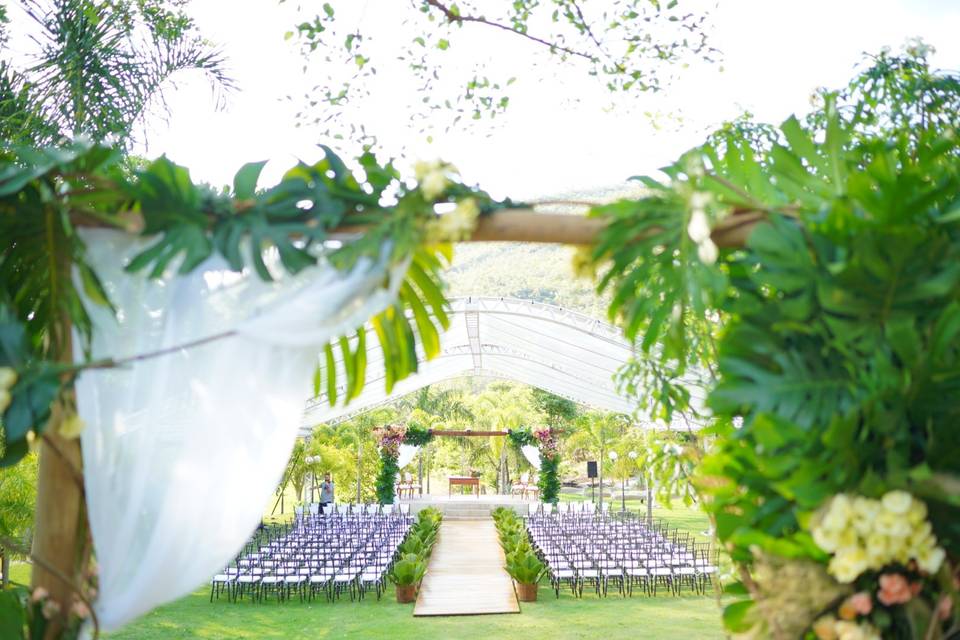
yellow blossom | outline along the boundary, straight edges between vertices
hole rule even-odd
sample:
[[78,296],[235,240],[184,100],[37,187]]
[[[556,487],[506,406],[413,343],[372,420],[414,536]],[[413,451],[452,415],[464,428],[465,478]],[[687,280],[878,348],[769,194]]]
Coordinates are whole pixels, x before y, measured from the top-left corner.
[[7,367],[0,367],[0,390],[8,390],[14,386],[18,379],[18,374],[13,368]]
[[73,439],[79,437],[86,426],[84,422],[77,414],[74,413],[67,416],[61,423],[58,430],[59,435],[67,439]]
[[586,246],[578,246],[573,253],[571,261],[574,274],[578,277],[593,279],[596,275],[596,266],[593,260],[592,247]]
[[7,389],[0,389],[0,414],[3,414],[9,406],[12,400],[12,397],[10,393]]
[[427,231],[428,239],[432,242],[455,242],[464,240],[470,237],[475,229],[480,212],[479,206],[474,198],[466,198],[457,204],[455,209],[430,222]]
[[420,188],[425,198],[429,201],[434,201],[441,196],[448,186],[448,180],[443,170],[438,169],[427,173],[420,181]]

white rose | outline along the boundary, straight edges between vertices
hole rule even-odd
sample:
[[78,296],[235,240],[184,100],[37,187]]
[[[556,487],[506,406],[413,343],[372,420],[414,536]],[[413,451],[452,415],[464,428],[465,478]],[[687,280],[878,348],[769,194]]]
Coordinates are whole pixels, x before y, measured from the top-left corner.
[[822,527],[817,527],[812,530],[812,536],[816,544],[823,550],[831,553],[837,550],[840,546],[838,533],[832,530]]
[[705,264],[709,265],[715,263],[719,255],[718,248],[714,242],[708,238],[698,245],[698,258]]
[[939,570],[945,558],[945,552],[943,548],[939,547],[932,548],[934,549],[925,550],[918,555],[916,559],[920,569],[928,573],[933,574]]
[[877,532],[896,538],[905,538],[911,534],[911,527],[906,517],[884,509],[876,519],[874,525]]
[[688,235],[695,243],[700,244],[710,238],[711,230],[709,222],[705,212],[701,209],[695,209],[692,213],[687,229]]
[[14,386],[18,379],[18,374],[13,368],[7,367],[0,367],[0,390],[8,390]]
[[881,499],[882,506],[888,512],[899,515],[903,515],[907,513],[913,502],[912,496],[907,492],[899,490],[895,490],[886,493]]
[[914,525],[917,525],[926,520],[927,514],[927,508],[924,502],[914,499],[907,513],[907,518],[910,523]]
[[875,532],[867,536],[865,547],[870,563],[870,567],[874,569],[878,569],[889,563],[892,555],[891,551],[890,538],[881,534]]
[[852,504],[849,498],[843,494],[839,494],[832,499],[820,525],[826,528],[838,532],[845,530],[849,525],[853,515]]
[[879,501],[859,496],[852,501],[853,519],[853,524],[858,533],[863,536],[867,535],[874,529],[874,522],[882,510],[882,506]]

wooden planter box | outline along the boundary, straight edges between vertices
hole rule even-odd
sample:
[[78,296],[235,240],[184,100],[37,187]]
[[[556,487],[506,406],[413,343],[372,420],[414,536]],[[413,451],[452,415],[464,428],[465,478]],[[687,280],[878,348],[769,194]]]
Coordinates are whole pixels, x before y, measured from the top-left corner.
[[518,600],[522,602],[537,602],[538,585],[536,583],[530,584],[515,583]]
[[417,585],[414,584],[410,585],[396,585],[396,597],[398,603],[411,603],[416,600],[417,592]]

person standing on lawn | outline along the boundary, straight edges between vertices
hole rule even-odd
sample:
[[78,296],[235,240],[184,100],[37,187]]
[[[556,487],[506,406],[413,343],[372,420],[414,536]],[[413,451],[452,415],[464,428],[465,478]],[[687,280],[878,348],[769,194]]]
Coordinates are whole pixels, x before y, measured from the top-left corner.
[[321,506],[321,513],[327,513],[327,505],[328,505],[334,502],[334,483],[329,472],[324,474],[324,479],[320,486],[320,497],[319,501]]

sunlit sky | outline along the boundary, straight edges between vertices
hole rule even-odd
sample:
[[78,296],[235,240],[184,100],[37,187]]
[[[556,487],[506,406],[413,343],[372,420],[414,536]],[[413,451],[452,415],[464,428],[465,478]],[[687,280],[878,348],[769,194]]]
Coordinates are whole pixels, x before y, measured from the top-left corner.
[[[532,54],[529,45],[510,35],[494,36],[493,72],[508,70],[521,78],[509,112],[487,131],[434,132],[434,142],[428,143],[400,104],[380,99],[356,106],[392,156],[402,152],[406,160],[441,157],[457,165],[465,179],[499,194],[520,197],[545,196],[617,184],[633,174],[650,173],[700,141],[708,129],[749,109],[760,120],[775,122],[809,109],[811,91],[818,86],[839,87],[847,81],[865,52],[876,52],[886,45],[897,51],[909,38],[920,37],[936,48],[933,63],[942,69],[960,69],[960,1],[942,0],[720,0],[711,17],[710,42],[723,53],[722,65],[699,65],[687,70],[660,95],[638,93],[610,102],[612,97],[574,68],[543,80],[523,67]],[[314,82],[303,73],[303,61],[295,43],[283,38],[296,22],[296,7],[271,0],[194,0],[189,7],[202,33],[224,51],[238,89],[227,96],[225,109],[217,110],[208,85],[193,78],[183,78],[169,94],[169,116],[151,118],[142,152],[151,157],[163,153],[191,168],[194,178],[225,185],[243,162],[270,159],[263,181],[268,184],[297,159],[318,159],[318,132],[296,127],[294,114],[303,104],[282,100],[286,95],[300,95]],[[365,30],[395,35],[397,0],[358,0]],[[482,27],[477,27],[452,44],[463,60],[492,36]],[[666,114],[653,123],[644,111]],[[382,38],[382,47],[390,46],[389,37]],[[303,3],[317,11],[319,3]]]

